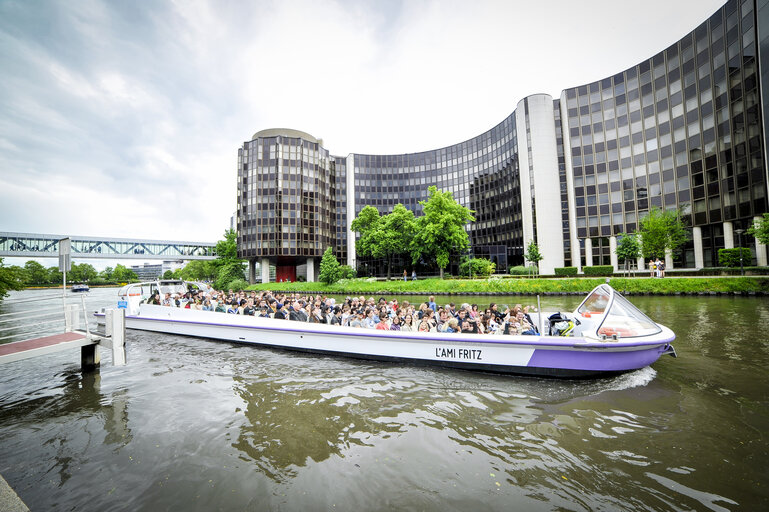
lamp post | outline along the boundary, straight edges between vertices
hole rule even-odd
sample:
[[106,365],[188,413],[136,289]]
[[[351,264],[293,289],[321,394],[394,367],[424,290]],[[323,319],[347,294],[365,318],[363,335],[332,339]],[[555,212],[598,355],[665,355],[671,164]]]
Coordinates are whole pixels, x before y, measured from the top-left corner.
[[743,253],[741,236],[746,231],[743,229],[736,229],[735,231],[738,235],[738,240],[740,253],[739,254],[740,258],[740,262],[741,276],[744,276],[743,257]]

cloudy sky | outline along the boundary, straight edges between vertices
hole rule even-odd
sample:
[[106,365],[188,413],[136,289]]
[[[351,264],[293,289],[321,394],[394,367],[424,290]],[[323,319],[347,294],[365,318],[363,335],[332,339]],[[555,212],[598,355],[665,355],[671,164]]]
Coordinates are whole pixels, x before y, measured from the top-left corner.
[[378,1],[258,1],[0,0],[0,231],[200,241],[219,240],[235,208],[237,148],[258,130],[274,127],[292,127],[320,137],[332,154],[413,152],[451,145],[479,134],[508,116],[522,97],[543,91],[557,97],[562,89],[610,76],[666,48],[715,12],[723,0],[572,1]]

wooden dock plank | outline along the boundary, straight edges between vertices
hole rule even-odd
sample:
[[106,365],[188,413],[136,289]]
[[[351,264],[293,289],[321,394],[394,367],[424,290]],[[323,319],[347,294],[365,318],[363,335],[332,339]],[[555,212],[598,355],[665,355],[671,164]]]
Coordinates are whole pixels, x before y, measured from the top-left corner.
[[6,363],[55,352],[62,350],[79,347],[95,343],[94,340],[89,339],[84,332],[74,331],[34,339],[0,345],[0,363]]

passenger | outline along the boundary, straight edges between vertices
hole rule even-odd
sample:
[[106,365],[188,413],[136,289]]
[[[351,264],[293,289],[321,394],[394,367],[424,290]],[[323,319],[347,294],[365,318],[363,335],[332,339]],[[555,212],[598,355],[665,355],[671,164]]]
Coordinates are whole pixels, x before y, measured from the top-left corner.
[[398,316],[394,316],[392,320],[392,324],[390,326],[390,330],[395,331],[399,331],[401,330],[401,326],[400,319]]
[[431,295],[429,298],[428,305],[429,308],[433,310],[434,313],[437,313],[438,310],[437,305],[436,305],[434,296]]
[[364,327],[363,322],[364,316],[363,312],[360,311],[352,317],[350,321],[350,327],[358,328],[362,328]]
[[430,330],[430,325],[426,322],[422,321],[419,325],[418,331],[421,332],[429,332]]
[[342,325],[342,309],[338,306],[333,309],[333,314],[331,315],[330,322],[331,325]]
[[387,318],[384,314],[380,317],[380,321],[376,324],[375,328],[379,330],[389,330],[390,328],[389,324],[388,323]]
[[203,303],[202,308],[203,311],[214,311],[214,308],[208,298],[207,297]]
[[468,320],[464,320],[461,325],[461,333],[477,334],[477,329],[470,325],[472,324]]
[[452,317],[448,321],[446,325],[445,330],[444,332],[451,333],[458,332],[459,328],[458,322],[457,319]]
[[287,317],[283,309],[283,307],[284,307],[282,303],[276,303],[275,306],[276,310],[274,314],[273,318],[278,319],[286,319]]
[[374,318],[374,310],[370,308],[365,310],[365,314],[364,327],[372,329],[375,328],[379,320]]
[[172,305],[172,301],[171,294],[167,292],[162,302],[163,307],[164,306],[171,307]]
[[260,312],[258,316],[258,317],[265,318],[270,318],[270,316],[269,309],[265,306],[264,306],[260,308]]
[[401,326],[400,330],[405,331],[413,332],[416,331],[416,327],[414,324],[413,319],[413,315],[409,314],[406,314],[404,318],[403,324]]
[[471,305],[470,314],[471,318],[478,319],[480,318],[480,313],[478,309],[478,305],[477,304],[473,304]]

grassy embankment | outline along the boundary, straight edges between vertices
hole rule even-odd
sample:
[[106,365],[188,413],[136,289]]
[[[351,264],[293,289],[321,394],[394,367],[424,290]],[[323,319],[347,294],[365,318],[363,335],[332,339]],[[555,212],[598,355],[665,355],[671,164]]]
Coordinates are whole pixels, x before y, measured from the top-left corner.
[[[386,281],[376,281],[363,279],[343,280],[331,285],[318,282],[271,283],[252,285],[249,290],[267,289],[273,291],[307,292],[333,294],[407,294],[411,293],[428,294],[465,294],[472,293],[515,294],[586,293],[599,284],[606,282],[606,278],[530,279],[492,279],[425,279],[414,282],[398,280]],[[629,294],[642,294],[647,293],[667,295],[710,293],[758,293],[769,294],[769,277],[707,277],[705,278],[667,278],[663,279],[643,278],[610,278],[610,285],[619,291]]]

